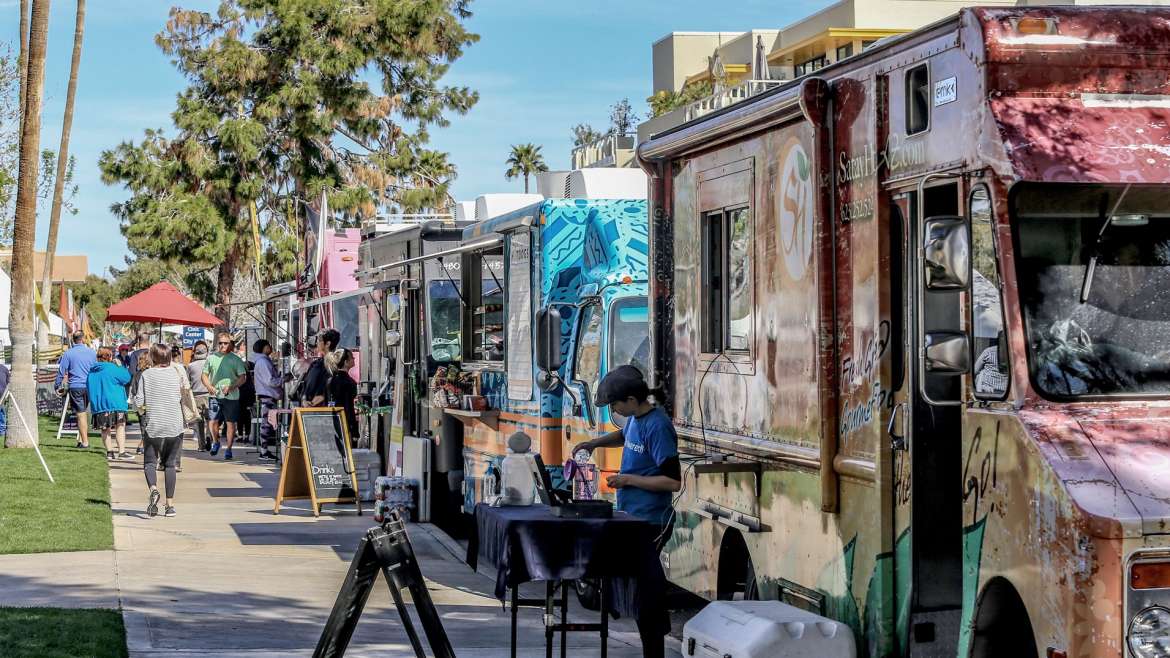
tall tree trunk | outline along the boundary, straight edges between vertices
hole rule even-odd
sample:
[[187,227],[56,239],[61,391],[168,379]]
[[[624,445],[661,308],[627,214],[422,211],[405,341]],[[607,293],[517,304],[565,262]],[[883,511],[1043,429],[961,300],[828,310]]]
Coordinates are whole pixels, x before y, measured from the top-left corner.
[[[69,156],[69,147],[73,117],[75,95],[84,33],[86,0],[77,0],[74,45],[72,54],[71,67],[58,154],[56,176],[46,245],[44,267],[41,286],[41,295],[47,307],[51,293],[53,265],[63,201],[63,196]],[[37,339],[40,348],[39,353],[48,348],[48,327],[42,323]]]
[[36,191],[40,149],[41,115],[50,0],[33,0],[30,15],[26,104],[22,124],[19,159],[19,169],[13,244],[9,327],[13,346],[12,373],[10,385],[13,399],[25,419],[32,424],[31,437],[17,418],[12,418],[6,440],[6,447],[30,447],[38,440],[32,350],[33,329],[32,314],[33,290],[33,247],[36,223]]
[[529,175],[527,171],[524,174],[524,186],[525,194],[529,194]]
[[27,85],[27,73],[29,33],[29,8],[30,0],[20,0],[20,17],[19,21],[20,39],[20,47],[18,59],[19,103],[18,121],[23,118],[25,109],[25,96]]
[[225,328],[230,328],[231,316],[231,308],[230,304],[236,276],[244,251],[240,243],[242,238],[237,237],[223,260],[219,266],[217,275],[214,314],[221,319]]

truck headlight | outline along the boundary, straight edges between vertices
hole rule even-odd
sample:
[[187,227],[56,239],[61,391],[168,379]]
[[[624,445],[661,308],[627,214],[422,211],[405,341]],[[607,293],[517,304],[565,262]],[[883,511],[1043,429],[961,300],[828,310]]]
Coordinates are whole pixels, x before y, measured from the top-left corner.
[[1170,658],[1170,610],[1160,606],[1150,606],[1137,613],[1131,621],[1127,637],[1127,643],[1131,652],[1139,658]]

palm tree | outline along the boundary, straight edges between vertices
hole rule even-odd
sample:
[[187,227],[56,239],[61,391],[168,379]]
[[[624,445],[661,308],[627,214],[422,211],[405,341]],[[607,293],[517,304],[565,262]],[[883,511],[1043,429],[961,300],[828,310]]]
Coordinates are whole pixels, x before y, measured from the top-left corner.
[[45,60],[49,13],[49,0],[33,0],[31,9],[26,84],[20,91],[26,100],[25,112],[21,119],[21,130],[18,183],[12,252],[10,311],[9,325],[13,351],[10,388],[15,403],[23,418],[34,423],[29,434],[20,422],[10,422],[5,447],[30,447],[37,441],[36,428],[35,382],[32,353],[33,333],[32,313],[33,291],[33,245],[36,221],[37,176],[40,159],[40,139]]
[[[86,0],[77,0],[76,11],[75,36],[60,143],[57,158],[57,166],[54,191],[51,209],[50,224],[48,230],[44,268],[41,287],[41,296],[47,305],[51,295],[51,279],[66,180],[69,157],[69,146],[74,107],[74,101],[84,33]],[[48,326],[43,326],[37,340],[42,349],[48,347]]]
[[20,91],[18,120],[23,117],[25,106],[24,90],[26,82],[28,51],[29,9],[29,0],[20,0],[20,17],[19,21],[20,37],[20,49],[18,59],[18,71],[19,87]]
[[528,144],[513,145],[509,156],[506,162],[508,168],[505,174],[506,180],[512,180],[520,176],[524,178],[525,193],[529,193],[529,176],[535,173],[548,171],[548,167],[545,163],[541,154],[541,147],[528,142]]

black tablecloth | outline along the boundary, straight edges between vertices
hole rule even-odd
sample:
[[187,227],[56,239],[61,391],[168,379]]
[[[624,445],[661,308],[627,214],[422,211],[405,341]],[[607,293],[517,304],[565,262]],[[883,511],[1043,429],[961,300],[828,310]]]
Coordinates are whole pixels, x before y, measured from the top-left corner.
[[503,602],[510,587],[531,581],[572,580],[583,578],[608,578],[606,590],[610,608],[622,615],[663,624],[663,634],[670,629],[665,607],[665,577],[653,544],[661,529],[622,512],[615,512],[611,519],[563,519],[554,515],[547,506],[495,507],[480,504],[475,509],[476,531],[470,539],[467,557],[468,564],[474,569],[481,557],[498,569],[494,595]]

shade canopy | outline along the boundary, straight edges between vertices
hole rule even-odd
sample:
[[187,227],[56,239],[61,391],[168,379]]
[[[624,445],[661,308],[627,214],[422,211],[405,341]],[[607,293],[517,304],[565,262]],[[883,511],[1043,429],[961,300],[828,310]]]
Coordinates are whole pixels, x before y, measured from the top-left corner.
[[112,305],[108,310],[106,321],[124,322],[172,323],[193,326],[212,327],[224,324],[221,319],[207,311],[196,302],[178,291],[170,284],[164,281],[152,286],[146,290]]

